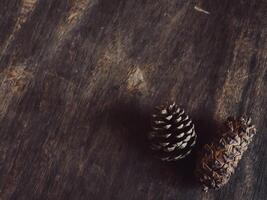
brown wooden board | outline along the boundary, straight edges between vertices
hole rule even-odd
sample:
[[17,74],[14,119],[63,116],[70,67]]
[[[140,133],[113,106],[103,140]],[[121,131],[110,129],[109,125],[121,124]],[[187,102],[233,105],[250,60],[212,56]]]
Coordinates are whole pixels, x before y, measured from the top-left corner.
[[[13,199],[25,200],[34,199],[49,199],[130,200],[134,199],[225,200],[240,199],[247,200],[265,200],[267,196],[267,119],[266,115],[267,103],[267,0],[261,0],[66,0],[0,0],[0,200]],[[220,190],[203,193],[195,180],[193,171],[197,152],[218,133],[218,128],[229,115],[238,116],[244,114],[251,116],[258,130],[257,135],[231,179],[229,184]],[[195,122],[199,141],[194,153],[186,159],[172,164],[166,164],[159,161],[150,154],[145,136],[149,129],[149,118],[152,108],[167,100],[174,100],[190,114]]]

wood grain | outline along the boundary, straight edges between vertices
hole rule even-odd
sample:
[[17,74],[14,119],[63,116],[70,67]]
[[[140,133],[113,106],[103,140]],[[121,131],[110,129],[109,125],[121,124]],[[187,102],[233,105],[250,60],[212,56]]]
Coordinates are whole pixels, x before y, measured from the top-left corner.
[[[50,0],[1,0],[0,5],[0,194],[0,200],[13,199],[94,199],[187,199],[217,200],[232,199],[265,200],[267,195],[266,141],[267,119],[265,115],[267,108],[267,0],[157,0],[68,0],[64,1]],[[238,116],[243,114],[250,115],[258,129],[258,133],[229,184],[219,191],[202,192],[195,180],[193,172],[196,155],[203,145],[217,135],[219,127],[228,115]],[[185,160],[172,164],[165,164],[154,159],[148,151],[145,134],[149,131],[149,118],[152,107],[170,99],[177,101],[194,118],[199,138],[198,145],[193,154]]]

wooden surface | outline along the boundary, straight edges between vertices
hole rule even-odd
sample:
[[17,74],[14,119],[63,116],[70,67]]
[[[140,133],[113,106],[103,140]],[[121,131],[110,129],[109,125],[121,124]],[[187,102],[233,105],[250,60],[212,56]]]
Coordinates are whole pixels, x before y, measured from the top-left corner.
[[[224,200],[242,199],[247,200],[267,200],[267,114],[267,4],[266,0],[77,0],[0,0],[0,200],[17,199],[21,200],[38,199],[74,200],[78,199],[101,200],[141,200],[145,199]],[[258,133],[228,185],[219,191],[203,193],[195,181],[193,172],[196,152],[217,133],[218,128],[227,116],[249,114],[258,128]],[[149,114],[154,106],[171,98],[185,108],[195,121],[199,137],[198,146],[190,157],[174,164],[164,164],[153,158],[148,150],[145,135],[149,128]],[[205,13],[193,8],[196,6],[210,13]]]

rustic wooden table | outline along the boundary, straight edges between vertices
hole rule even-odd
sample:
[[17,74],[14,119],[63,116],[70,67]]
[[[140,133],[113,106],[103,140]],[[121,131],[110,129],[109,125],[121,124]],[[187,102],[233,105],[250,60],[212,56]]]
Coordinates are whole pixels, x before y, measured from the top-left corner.
[[[267,155],[266,151],[267,135],[267,119],[266,115],[267,103],[267,4],[266,0],[94,0],[0,0],[0,200],[15,199],[24,200],[35,199],[78,200],[83,199],[96,200],[169,199],[196,200],[263,200],[267,199]],[[194,178],[193,172],[196,152],[215,135],[219,126],[228,115],[242,115],[250,115],[258,129],[258,133],[237,169],[229,184],[220,190],[203,193]],[[164,164],[153,158],[148,150],[145,135],[149,128],[149,114],[154,106],[171,98],[185,108],[195,121],[199,137],[198,146],[193,154],[186,159],[172,164]]]

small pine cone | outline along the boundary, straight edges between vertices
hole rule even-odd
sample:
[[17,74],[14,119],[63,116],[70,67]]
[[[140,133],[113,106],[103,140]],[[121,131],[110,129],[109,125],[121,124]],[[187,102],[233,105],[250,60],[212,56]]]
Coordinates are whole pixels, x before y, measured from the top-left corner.
[[187,156],[191,151],[196,142],[196,135],[194,125],[188,115],[185,114],[184,110],[179,108],[174,102],[173,104],[166,106],[162,106],[156,109],[156,112],[152,116],[152,130],[149,134],[148,137],[151,145],[151,149],[156,153],[154,154],[163,161],[175,161],[183,158]]
[[214,189],[219,189],[228,182],[230,178],[242,157],[243,153],[247,150],[248,146],[256,132],[256,129],[254,125],[251,125],[251,118],[243,118],[238,119],[232,118],[228,118],[225,126],[226,130],[220,139],[213,143],[204,146],[204,150],[202,156],[198,161],[197,166],[196,173],[199,179],[203,186],[204,192],[211,188]]

